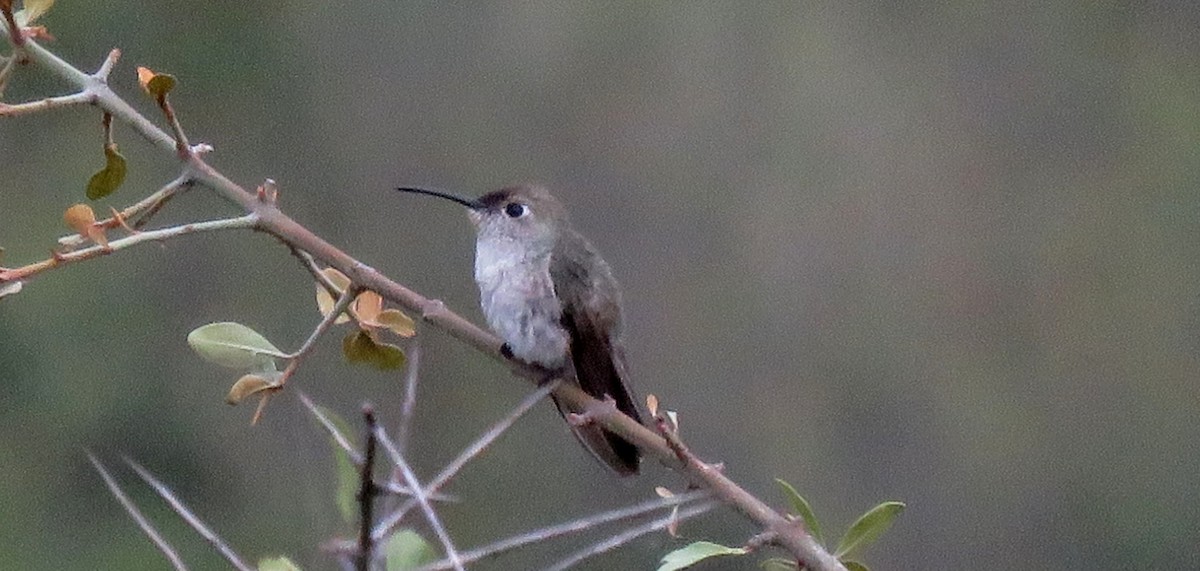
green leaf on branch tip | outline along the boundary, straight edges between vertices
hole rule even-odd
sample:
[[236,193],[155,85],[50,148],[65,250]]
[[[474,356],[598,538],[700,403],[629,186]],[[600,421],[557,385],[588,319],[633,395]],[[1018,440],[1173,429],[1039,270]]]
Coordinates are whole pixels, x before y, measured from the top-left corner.
[[404,571],[414,569],[436,561],[437,555],[430,544],[422,537],[411,529],[403,529],[392,535],[388,540],[385,548],[386,558],[386,571]]
[[879,504],[860,517],[850,527],[839,543],[834,556],[840,558],[850,555],[874,542],[886,531],[905,508],[905,503],[890,501]]
[[787,482],[781,479],[775,479],[776,483],[780,486],[796,514],[802,518],[809,534],[820,544],[824,543],[820,526],[811,505],[796,491],[794,487]]
[[771,558],[765,560],[760,563],[760,568],[766,571],[798,571],[798,566],[795,561],[781,558]]
[[110,195],[118,189],[125,179],[127,171],[126,159],[119,153],[116,144],[105,145],[106,166],[91,176],[87,186],[86,195],[89,200],[97,200]]
[[712,557],[736,555],[746,555],[747,549],[730,547],[710,542],[699,541],[671,552],[664,556],[657,571],[675,571],[687,568],[701,561]]
[[285,354],[259,333],[244,325],[232,322],[222,322],[204,325],[192,331],[187,338],[189,345],[203,358],[214,363],[230,368],[257,371],[271,371],[275,369],[275,358],[287,358]]
[[349,362],[368,364],[385,371],[399,369],[404,366],[406,359],[405,355],[401,349],[395,345],[376,342],[366,331],[358,330],[347,335],[343,340],[343,353]]
[[299,567],[288,558],[283,556],[265,559],[260,560],[257,566],[257,571],[301,571]]
[[840,561],[847,569],[847,571],[870,571],[868,567],[864,564],[860,562],[851,560]]

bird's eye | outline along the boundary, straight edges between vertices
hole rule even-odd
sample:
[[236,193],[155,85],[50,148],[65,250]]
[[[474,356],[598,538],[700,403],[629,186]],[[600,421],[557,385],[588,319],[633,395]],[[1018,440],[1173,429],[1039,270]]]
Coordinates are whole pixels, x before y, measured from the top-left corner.
[[511,218],[518,218],[523,216],[528,212],[528,208],[524,204],[516,203],[509,203],[504,208],[505,214]]

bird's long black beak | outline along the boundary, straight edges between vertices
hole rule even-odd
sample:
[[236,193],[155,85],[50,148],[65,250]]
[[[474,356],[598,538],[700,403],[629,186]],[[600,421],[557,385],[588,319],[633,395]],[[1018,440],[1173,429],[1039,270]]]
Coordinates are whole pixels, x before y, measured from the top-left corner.
[[400,187],[395,190],[405,192],[429,195],[446,199],[462,205],[472,210],[480,210],[485,207],[477,200],[467,199],[451,193],[429,189],[410,187]]

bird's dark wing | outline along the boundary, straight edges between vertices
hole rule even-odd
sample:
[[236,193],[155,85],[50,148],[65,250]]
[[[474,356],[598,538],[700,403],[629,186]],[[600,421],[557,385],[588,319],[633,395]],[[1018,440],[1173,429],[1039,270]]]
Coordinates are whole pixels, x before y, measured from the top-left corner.
[[[577,235],[569,235],[561,239],[554,255],[561,257],[551,262],[551,272],[557,295],[562,305],[562,324],[569,333],[571,360],[580,386],[588,394],[599,399],[611,397],[619,410],[641,423],[642,419],[633,394],[628,386],[623,348],[620,341],[621,322],[619,290],[606,264],[583,238]],[[636,447],[619,436],[594,425],[572,426],[576,435],[594,455],[622,476],[638,472],[640,454]]]

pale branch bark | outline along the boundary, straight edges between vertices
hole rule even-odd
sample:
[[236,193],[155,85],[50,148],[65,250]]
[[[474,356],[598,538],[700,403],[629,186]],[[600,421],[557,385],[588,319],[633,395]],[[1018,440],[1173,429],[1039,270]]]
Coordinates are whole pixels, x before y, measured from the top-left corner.
[[[179,159],[185,177],[210,187],[220,196],[257,219],[254,228],[274,236],[289,246],[309,253],[318,260],[341,271],[357,285],[376,291],[386,299],[420,315],[423,320],[492,358],[511,367],[514,373],[532,382],[545,380],[545,371],[505,358],[500,352],[501,340],[435,301],[425,297],[388,278],[378,271],[337,248],[283,213],[274,200],[268,200],[239,186],[205,162],[197,147],[177,146],[177,139],[155,125],[116,94],[99,74],[86,74],[31,40],[14,38],[13,43],[20,43],[19,49],[29,61],[44,68],[81,92],[93,94],[95,105],[127,124],[153,144]],[[629,417],[618,412],[595,414],[593,420],[633,443],[694,484],[711,489],[717,497],[766,531],[777,534],[777,541],[807,567],[815,571],[845,570],[841,563],[818,544],[802,528],[719,472],[700,469],[681,460],[662,437]],[[559,383],[554,392],[556,398],[570,409],[601,412],[603,404],[572,383]]]
[[[485,450],[493,442],[509,429],[512,425],[535,405],[547,396],[560,384],[562,380],[554,380],[538,388],[528,395],[502,419],[494,424],[490,428],[443,468],[425,487],[425,494],[435,494],[452,479],[472,460]],[[373,532],[377,539],[385,537],[395,531],[409,510],[416,506],[416,500],[410,500],[381,519]]]
[[[585,531],[609,523],[640,518],[650,513],[670,507],[682,506],[691,502],[711,498],[711,493],[701,490],[664,498],[658,498],[637,504],[555,525],[542,528],[500,540],[462,553],[463,563],[470,563],[487,558],[494,557],[524,546]],[[451,563],[447,560],[441,560],[421,567],[414,571],[437,571],[451,568]],[[716,502],[708,501],[699,505],[706,506],[705,511],[716,506]]]
[[167,542],[122,490],[101,462],[92,454],[88,452],[88,458],[102,478],[109,490],[117,499],[135,522],[170,562],[173,568],[178,571],[187,571],[187,567],[173,547]]
[[[350,442],[348,437],[342,433],[328,416],[302,391],[297,391],[297,395],[301,402],[330,436],[338,447],[345,452],[353,465],[361,468],[364,462],[363,453],[359,452]],[[390,481],[385,483],[375,483],[376,488],[390,494],[409,497],[413,495],[412,489]],[[427,492],[427,497],[432,501],[447,502],[458,501],[454,497],[441,493]]]
[[[456,571],[465,571],[464,564],[447,530],[429,500],[427,493],[407,461],[383,431],[376,423],[371,426],[377,439],[391,458],[393,464],[403,478],[406,484],[413,492],[413,498],[418,504],[425,516],[428,523],[441,543],[446,556]],[[370,531],[363,531],[366,535],[371,536]]]
[[245,563],[237,553],[222,539],[205,524],[176,496],[174,492],[143,467],[130,459],[126,457],[125,462],[169,504],[174,511],[212,546],[236,569],[240,571],[253,571],[253,567]]
[[664,529],[677,523],[705,513],[715,507],[716,502],[704,502],[696,505],[684,507],[668,516],[634,527],[593,544],[544,569],[544,571],[564,571],[576,565],[586,559],[616,548],[643,535]]

